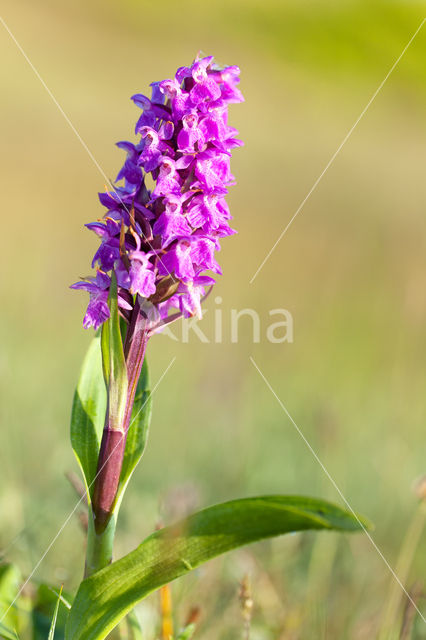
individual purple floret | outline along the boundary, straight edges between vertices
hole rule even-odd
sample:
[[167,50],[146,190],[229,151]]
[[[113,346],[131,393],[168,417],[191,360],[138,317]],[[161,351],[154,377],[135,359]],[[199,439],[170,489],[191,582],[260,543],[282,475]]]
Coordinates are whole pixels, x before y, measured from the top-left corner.
[[[131,98],[142,111],[136,126],[137,143],[122,141],[117,146],[125,151],[126,159],[115,180],[120,184],[110,191],[98,195],[107,210],[103,220],[86,225],[99,236],[101,243],[91,264],[97,268],[97,276],[74,284],[71,288],[88,290],[91,299],[83,322],[85,328],[92,326],[96,329],[110,316],[107,302],[110,280],[108,273],[114,270],[117,278],[120,311],[125,318],[129,318],[138,295],[156,306],[163,322],[173,308],[186,317],[201,314],[201,300],[215,280],[204,272],[222,273],[214,257],[221,238],[235,233],[229,226],[230,214],[225,199],[228,189],[235,181],[230,171],[231,150],[242,144],[236,137],[237,131],[228,125],[228,104],[244,101],[238,87],[240,70],[234,66],[221,68],[213,62],[213,57],[197,58],[191,66],[179,68],[174,79],[153,83],[151,99],[139,93]],[[147,188],[146,177],[149,173],[154,184],[153,188]]]

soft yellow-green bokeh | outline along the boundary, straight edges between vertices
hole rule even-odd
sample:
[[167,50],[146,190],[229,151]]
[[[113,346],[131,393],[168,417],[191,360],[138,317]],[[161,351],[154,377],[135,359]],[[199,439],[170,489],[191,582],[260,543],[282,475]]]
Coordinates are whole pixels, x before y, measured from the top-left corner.
[[[72,2],[5,0],[2,17],[106,175],[114,179],[123,157],[113,142],[131,138],[138,111],[128,98],[135,92],[146,92],[149,82],[172,76],[177,66],[189,63],[200,48],[223,63],[240,65],[246,103],[231,108],[230,122],[238,128],[246,146],[234,152],[233,167],[237,180],[229,199],[238,235],[224,241],[219,259],[225,273],[206,305],[208,311],[201,326],[212,339],[214,310],[223,309],[224,343],[201,344],[194,335],[187,345],[159,335],[148,348],[154,385],[174,356],[175,362],[156,392],[150,442],[124,502],[118,552],[132,548],[162,517],[159,501],[178,485],[185,500],[207,503],[261,492],[310,493],[341,502],[338,493],[248,358],[254,359],[351,505],[376,523],[375,540],[393,566],[416,503],[411,483],[425,471],[426,373],[426,136],[426,25],[420,32],[252,285],[250,279],[422,21],[425,2],[332,2],[235,0],[212,2]],[[106,181],[3,26],[0,31],[2,110],[0,121],[2,152],[1,353],[0,548],[28,574],[76,503],[63,474],[76,467],[68,440],[68,424],[73,388],[90,335],[80,327],[87,298],[67,286],[87,273],[97,240],[82,226],[103,214],[96,197]],[[392,577],[368,539],[307,536],[275,541],[213,564],[213,568],[182,582],[175,590],[180,618],[192,603],[206,610],[202,638],[227,638],[226,630],[241,628],[235,589],[247,569],[255,576],[256,638],[372,638],[377,629]],[[73,588],[80,578],[84,540],[76,517],[72,518],[40,567],[35,577]],[[253,345],[247,320],[238,345],[230,343],[229,310],[251,307],[259,312],[263,333],[261,343]],[[264,335],[270,309],[287,308],[294,318],[294,344],[268,344]],[[423,538],[407,586],[424,576],[426,544]]]

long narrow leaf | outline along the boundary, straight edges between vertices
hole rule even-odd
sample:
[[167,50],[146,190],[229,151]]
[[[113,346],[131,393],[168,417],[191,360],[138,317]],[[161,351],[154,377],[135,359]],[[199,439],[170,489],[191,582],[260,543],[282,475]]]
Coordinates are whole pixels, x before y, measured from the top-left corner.
[[49,640],[54,640],[55,631],[58,613],[59,607],[61,600],[62,591],[63,587],[61,587],[56,603],[52,620],[49,632],[48,639]]
[[72,410],[70,434],[72,447],[82,472],[88,498],[90,502],[90,493],[88,489],[95,478],[101,437],[105,419],[107,400],[106,388],[102,371],[102,364],[100,336],[96,336],[91,343],[84,360],[74,398]]
[[211,507],[195,514],[177,524],[154,533],[132,552],[82,582],[69,615],[66,630],[66,640],[102,640],[137,603],[153,591],[187,573],[201,564],[221,554],[252,542],[290,532],[311,529],[333,529],[341,531],[359,531],[362,527],[358,518],[325,501],[295,496],[265,496],[232,501]]
[[31,640],[47,640],[51,631],[57,605],[58,601],[60,602],[56,616],[56,620],[54,624],[54,640],[64,640],[65,634],[65,626],[71,606],[71,595],[53,587],[49,584],[41,583],[33,594],[31,611],[32,625],[32,633]]

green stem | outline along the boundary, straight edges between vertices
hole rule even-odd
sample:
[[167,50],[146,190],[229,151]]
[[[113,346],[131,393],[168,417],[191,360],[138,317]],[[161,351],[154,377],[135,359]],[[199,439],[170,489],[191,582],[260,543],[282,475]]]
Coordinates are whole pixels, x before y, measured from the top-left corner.
[[85,578],[99,570],[109,565],[112,561],[113,547],[116,525],[116,514],[113,514],[104,530],[100,534],[96,533],[93,516],[91,508],[89,508],[89,520],[87,540],[87,545],[85,571]]
[[[97,534],[96,531],[91,507],[89,507],[89,524],[88,528],[85,573],[84,577],[86,578],[108,565],[112,562],[113,545],[116,527],[116,512],[110,519],[105,529],[101,534]],[[134,640],[142,640],[142,637],[138,620],[133,610],[127,616],[125,621],[121,622],[108,636],[108,640],[121,640],[123,627],[126,626],[127,632],[124,637],[134,638]]]

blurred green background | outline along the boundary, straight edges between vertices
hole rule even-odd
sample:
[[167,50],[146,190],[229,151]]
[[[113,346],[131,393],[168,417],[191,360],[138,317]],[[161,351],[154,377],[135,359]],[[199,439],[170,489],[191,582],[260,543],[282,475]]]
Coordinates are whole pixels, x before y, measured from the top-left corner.
[[[397,565],[402,542],[418,506],[412,483],[425,471],[426,301],[426,175],[426,26],[417,36],[333,164],[252,285],[249,280],[425,16],[425,2],[396,1],[220,0],[212,3],[182,2],[3,0],[2,16],[106,174],[114,179],[123,157],[113,142],[132,138],[138,111],[128,98],[190,62],[200,48],[221,63],[240,65],[246,103],[231,108],[230,120],[246,143],[233,157],[233,171],[238,181],[229,199],[238,235],[223,242],[220,258],[224,274],[206,305],[208,311],[200,327],[212,338],[214,309],[223,309],[224,343],[201,344],[194,335],[186,345],[161,335],[150,342],[149,356],[153,385],[174,357],[174,363],[156,392],[149,447],[124,500],[117,554],[132,549],[157,523],[188,508],[239,496],[270,492],[315,494],[341,503],[337,492],[248,358],[254,359],[350,503],[375,523],[374,539],[392,566]],[[1,355],[0,550],[29,573],[77,501],[63,473],[77,469],[67,436],[73,387],[91,334],[80,327],[87,299],[67,286],[88,273],[97,241],[82,225],[103,215],[96,198],[105,181],[3,26],[0,31],[2,110],[0,121],[2,152]],[[223,559],[174,586],[176,616],[181,623],[191,605],[201,606],[200,638],[241,638],[243,626],[237,597],[238,583],[247,572],[253,583],[252,639],[377,638],[393,578],[367,537],[305,534],[261,544]],[[77,517],[72,518],[34,576],[73,589],[81,578],[84,537]],[[269,344],[264,335],[269,309],[289,309],[294,319],[294,343]],[[239,344],[230,343],[229,310],[249,307],[259,311],[263,334],[260,344],[253,344],[249,320],[242,321]],[[421,584],[426,572],[426,540],[416,546],[406,588]],[[155,594],[138,612],[155,625],[158,606]],[[426,638],[426,625],[418,621],[411,637]]]

